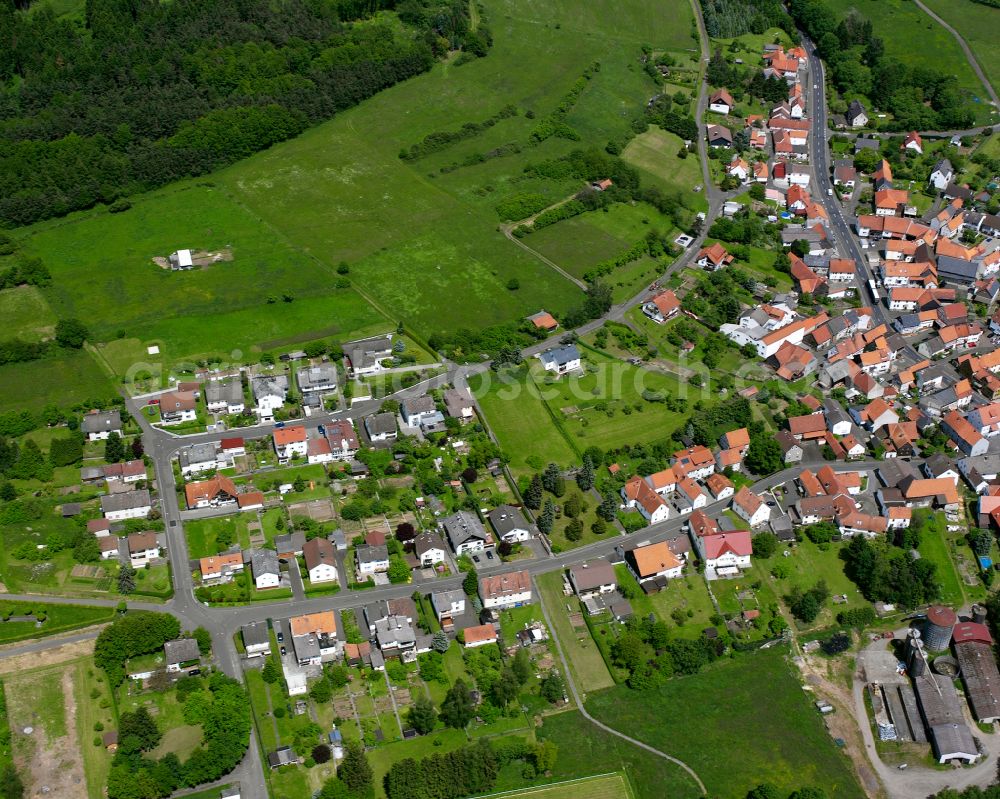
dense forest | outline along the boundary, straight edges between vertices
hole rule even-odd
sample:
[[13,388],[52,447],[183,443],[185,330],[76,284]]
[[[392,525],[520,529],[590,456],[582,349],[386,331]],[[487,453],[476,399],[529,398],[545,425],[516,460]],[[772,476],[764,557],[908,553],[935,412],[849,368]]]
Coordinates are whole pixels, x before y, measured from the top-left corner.
[[869,98],[876,108],[890,112],[894,119],[884,127],[895,130],[948,130],[970,128],[974,122],[974,115],[958,87],[956,78],[937,69],[921,66],[910,67],[885,55],[884,41],[874,35],[871,22],[853,9],[839,21],[833,10],[821,0],[790,0],[789,10],[795,20],[816,43],[818,53],[829,66],[833,82],[839,92],[848,97],[862,95]]
[[709,36],[715,38],[733,38],[748,33],[761,34],[773,26],[785,29],[793,39],[797,36],[794,25],[784,8],[780,0],[700,0],[706,30]]
[[458,61],[484,55],[492,40],[484,25],[472,30],[465,0],[215,0],[87,0],[82,19],[57,18],[45,4],[22,11],[23,0],[0,0],[0,224],[21,225],[102,203],[112,203],[111,211],[128,207],[124,197],[184,177],[203,174],[284,140],[393,84],[429,69],[437,58],[453,50],[464,50]]

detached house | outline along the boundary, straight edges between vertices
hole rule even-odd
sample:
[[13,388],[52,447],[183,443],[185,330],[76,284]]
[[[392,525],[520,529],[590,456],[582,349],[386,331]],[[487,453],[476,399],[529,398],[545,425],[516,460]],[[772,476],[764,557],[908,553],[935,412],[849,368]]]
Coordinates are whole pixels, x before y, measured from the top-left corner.
[[717,242],[701,249],[696,258],[696,263],[703,268],[710,271],[721,269],[727,266],[733,262],[734,257],[728,253],[724,246]]
[[415,537],[413,544],[414,551],[422,567],[430,567],[445,561],[446,554],[442,540],[437,534],[429,532],[424,532]]
[[263,375],[252,378],[251,383],[251,390],[256,404],[253,411],[263,420],[268,420],[273,418],[275,410],[283,407],[289,386],[287,377],[283,375]]
[[574,344],[564,346],[558,347],[547,350],[538,356],[545,370],[553,372],[559,376],[581,368],[581,354]]
[[146,518],[152,509],[150,494],[147,489],[142,489],[103,496],[100,499],[101,509],[105,518],[111,521],[118,521],[137,518]]
[[617,580],[614,568],[606,559],[594,559],[572,566],[569,570],[569,580],[579,598],[585,599],[591,596],[613,592],[617,587]]
[[266,549],[258,549],[251,552],[250,562],[252,575],[256,589],[262,590],[279,587],[280,582],[280,568],[278,554],[274,550]]
[[712,94],[709,99],[709,110],[719,114],[728,115],[735,105],[733,98],[727,90],[723,88]]
[[328,539],[317,537],[306,542],[303,546],[302,551],[310,583],[337,582],[339,578],[334,545]]
[[397,436],[396,418],[392,413],[384,412],[367,416],[364,420],[364,426],[369,438],[373,443],[378,442],[395,440]]
[[770,508],[759,496],[744,486],[734,495],[732,506],[735,513],[752,527],[760,526],[770,519]]
[[300,424],[288,427],[276,429],[272,433],[274,447],[280,462],[286,461],[296,457],[306,457],[309,451],[307,435],[305,427]]
[[443,530],[452,549],[457,556],[472,552],[482,552],[488,543],[493,541],[476,514],[462,510],[443,519],[439,523]]
[[246,407],[242,383],[239,377],[222,380],[208,380],[205,385],[205,397],[207,410],[212,413],[223,413],[233,415],[243,413]]
[[358,547],[355,551],[357,563],[357,570],[360,577],[388,571],[390,562],[387,546],[383,545],[368,545]]
[[93,411],[85,415],[82,420],[80,426],[81,431],[86,434],[89,441],[106,440],[112,432],[120,434],[122,430],[121,416],[118,410],[110,411]]
[[151,561],[159,558],[159,548],[155,531],[140,532],[128,535],[127,544],[130,565],[135,569],[146,568]]
[[669,506],[662,496],[654,490],[644,478],[636,476],[629,480],[621,490],[621,494],[626,506],[639,511],[649,524],[656,524],[668,519],[670,513]]
[[383,369],[383,361],[391,359],[393,349],[392,334],[383,336],[352,342],[341,347],[349,370],[349,375],[353,378],[377,374]]
[[496,533],[499,540],[514,543],[526,541],[531,537],[530,526],[519,509],[510,505],[504,504],[494,509],[487,514],[490,523]]
[[671,290],[666,290],[656,295],[642,306],[643,313],[648,317],[660,325],[677,315],[681,309],[681,305],[675,293]]
[[683,565],[665,541],[656,543],[640,546],[625,553],[626,566],[640,584],[659,579],[665,580],[678,578],[682,575]]
[[750,567],[752,550],[751,535],[749,531],[737,530],[696,537],[693,543],[705,565],[705,577],[709,580],[740,575],[741,571]]
[[532,590],[530,576],[526,570],[482,577],[479,580],[479,594],[485,609],[519,607],[532,601]]
[[715,148],[725,148],[732,147],[733,143],[733,139],[731,131],[727,127],[720,125],[708,125],[706,132],[707,140],[710,147]]

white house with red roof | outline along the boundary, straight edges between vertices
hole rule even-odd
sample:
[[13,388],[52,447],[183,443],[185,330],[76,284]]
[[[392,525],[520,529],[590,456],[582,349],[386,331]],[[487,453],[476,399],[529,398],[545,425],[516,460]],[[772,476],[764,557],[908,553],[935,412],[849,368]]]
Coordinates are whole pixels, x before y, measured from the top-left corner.
[[643,313],[648,317],[659,324],[662,324],[677,315],[681,309],[681,304],[673,290],[666,290],[656,295],[642,306]]
[[296,457],[305,457],[308,453],[308,442],[306,428],[301,424],[288,427],[276,429],[272,432],[274,447],[279,459],[283,461]]
[[715,471],[715,458],[709,449],[701,445],[697,445],[674,453],[672,457],[674,474],[678,477],[690,477],[694,479],[704,479]]
[[737,576],[751,565],[752,545],[751,533],[746,530],[737,530],[702,536],[694,536],[693,543],[699,555],[705,564],[705,577],[709,580]]
[[626,506],[630,509],[639,511],[650,525],[665,521],[669,518],[670,509],[666,501],[642,477],[636,476],[629,480],[621,490],[621,494]]
[[761,497],[744,486],[733,496],[732,508],[736,514],[752,527],[760,526],[770,519],[770,508]]

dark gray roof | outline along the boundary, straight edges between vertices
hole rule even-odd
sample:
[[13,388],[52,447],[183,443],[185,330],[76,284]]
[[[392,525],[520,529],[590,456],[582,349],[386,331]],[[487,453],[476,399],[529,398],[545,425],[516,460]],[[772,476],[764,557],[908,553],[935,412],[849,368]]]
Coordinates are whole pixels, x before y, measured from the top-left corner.
[[949,159],[943,158],[936,163],[932,171],[937,171],[943,174],[953,174],[953,167]]
[[243,387],[240,378],[232,378],[221,381],[212,380],[205,383],[205,397],[208,404],[220,402],[226,402],[230,404],[236,404],[243,401]]
[[945,279],[950,279],[955,282],[970,283],[978,277],[979,263],[941,254],[937,259],[937,268],[939,276]]
[[178,454],[178,459],[182,467],[196,465],[204,463],[213,462],[217,460],[217,444],[214,442],[207,442],[192,445],[181,450]]
[[417,414],[430,413],[437,409],[433,398],[428,395],[423,395],[418,397],[404,399],[402,405],[402,410],[407,419],[410,415]]
[[107,495],[100,497],[102,513],[116,512],[144,507],[151,505],[150,495],[148,489],[142,489],[115,494]]
[[379,545],[369,546],[361,546],[356,549],[356,553],[359,563],[375,562],[379,562],[388,560],[388,550],[386,545]]
[[164,647],[165,661],[167,665],[175,665],[191,661],[196,661],[200,659],[200,651],[197,642],[191,638],[183,638],[165,642]]
[[269,549],[258,549],[252,551],[250,559],[252,573],[255,578],[264,574],[280,575],[280,567],[277,552]]
[[396,425],[395,416],[391,413],[379,413],[368,416],[365,420],[365,425],[369,435],[375,435],[396,433]]
[[859,101],[855,99],[849,104],[847,112],[847,118],[849,122],[853,121],[857,116],[862,115],[868,116],[863,106]]
[[427,552],[434,549],[444,550],[444,543],[437,534],[429,532],[424,532],[415,537],[414,542],[414,550],[418,557],[422,557]]
[[583,591],[593,590],[607,584],[618,584],[614,568],[607,560],[599,559],[594,559],[571,567],[570,572],[578,590]]
[[460,511],[441,520],[441,524],[453,549],[457,549],[460,545],[469,540],[475,538],[485,541],[488,537],[482,523],[476,515],[468,511]]
[[372,366],[378,361],[389,356],[392,351],[392,343],[391,336],[380,336],[350,343],[343,345],[342,350],[354,369],[364,368]]
[[338,376],[336,366],[330,362],[300,369],[297,374],[298,384],[302,392],[308,392],[325,390],[336,386]]
[[575,360],[579,360],[581,357],[579,350],[573,343],[569,345],[550,349],[542,353],[541,360],[545,363],[554,363],[561,366]]
[[530,526],[519,509],[507,504],[503,504],[492,510],[488,514],[488,518],[492,526],[499,536],[503,536],[517,530],[530,530]]
[[81,430],[85,433],[96,433],[103,432],[120,431],[122,425],[120,412],[116,410],[85,414],[81,423]]
[[261,645],[269,643],[269,636],[267,624],[261,621],[255,621],[243,626],[241,630],[243,642],[245,647],[257,645]]

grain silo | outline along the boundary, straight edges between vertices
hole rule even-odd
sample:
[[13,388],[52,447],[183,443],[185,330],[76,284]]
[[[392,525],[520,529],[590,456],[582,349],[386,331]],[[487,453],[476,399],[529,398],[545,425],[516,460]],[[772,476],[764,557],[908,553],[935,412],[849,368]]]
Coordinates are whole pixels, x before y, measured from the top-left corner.
[[947,649],[950,644],[953,628],[957,621],[957,614],[951,609],[942,605],[933,605],[928,610],[923,635],[926,649],[930,651],[939,651]]

